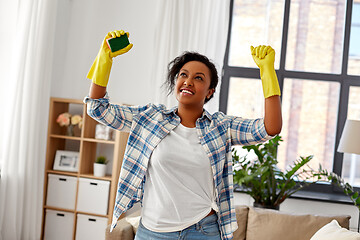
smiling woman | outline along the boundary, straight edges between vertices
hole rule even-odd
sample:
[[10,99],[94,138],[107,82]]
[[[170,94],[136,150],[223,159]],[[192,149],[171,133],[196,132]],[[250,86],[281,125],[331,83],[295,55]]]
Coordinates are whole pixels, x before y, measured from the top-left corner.
[[[111,54],[106,44],[102,44],[100,51],[87,77],[92,81],[90,95],[83,100],[87,105],[88,115],[100,122],[119,131],[129,131],[130,135],[121,169],[111,231],[116,227],[118,217],[132,207],[135,202],[142,201],[141,219],[136,240],[145,240],[152,236],[164,239],[173,239],[174,235],[186,234],[189,239],[231,239],[237,227],[233,200],[232,159],[231,146],[236,145],[249,145],[264,142],[281,131],[281,118],[279,87],[273,66],[275,54],[274,50],[269,46],[252,47],[249,53],[260,69],[265,101],[265,118],[249,119],[225,115],[220,112],[211,114],[204,109],[204,104],[212,98],[218,83],[218,73],[213,63],[205,56],[195,52],[185,52],[169,63],[166,84],[170,93],[174,92],[177,100],[177,105],[168,110],[164,105],[149,104],[145,106],[124,106],[110,103],[106,89],[114,56],[126,53],[129,49]],[[112,31],[104,38],[124,36],[126,31]]]

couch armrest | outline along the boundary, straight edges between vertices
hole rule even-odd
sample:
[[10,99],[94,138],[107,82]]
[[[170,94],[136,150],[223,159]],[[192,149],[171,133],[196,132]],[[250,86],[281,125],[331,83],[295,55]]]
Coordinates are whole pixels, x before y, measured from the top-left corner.
[[106,228],[105,237],[106,240],[133,240],[135,236],[133,229],[133,226],[125,220],[125,218],[119,220],[116,226],[113,230],[114,231],[110,232],[110,225]]
[[238,228],[233,234],[234,239],[239,240],[245,240],[246,238],[246,233],[248,217],[249,207],[244,205],[237,205],[239,206],[235,206],[236,217],[237,219]]

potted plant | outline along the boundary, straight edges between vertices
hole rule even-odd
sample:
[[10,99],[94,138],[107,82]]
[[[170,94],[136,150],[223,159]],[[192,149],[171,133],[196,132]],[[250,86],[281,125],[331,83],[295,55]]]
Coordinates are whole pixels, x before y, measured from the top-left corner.
[[108,162],[107,158],[104,156],[98,156],[95,161],[94,166],[94,176],[99,177],[104,177],[106,173],[106,165]]
[[280,204],[287,198],[303,188],[313,183],[321,181],[331,182],[343,188],[345,194],[349,195],[356,206],[360,209],[360,197],[358,192],[355,192],[351,185],[347,183],[339,176],[320,167],[318,171],[311,169],[303,169],[312,160],[313,156],[301,157],[297,160],[284,172],[277,167],[277,147],[282,140],[280,136],[277,136],[265,143],[242,147],[249,152],[253,150],[257,157],[254,161],[247,160],[247,156],[240,158],[237,153],[233,148],[234,178],[234,183],[239,185],[245,193],[249,194],[254,200],[254,206],[275,209],[279,209]]

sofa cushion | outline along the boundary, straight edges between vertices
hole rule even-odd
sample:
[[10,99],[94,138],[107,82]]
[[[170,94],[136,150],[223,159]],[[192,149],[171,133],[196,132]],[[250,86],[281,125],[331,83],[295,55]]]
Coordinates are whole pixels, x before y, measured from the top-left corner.
[[337,220],[342,227],[349,228],[349,222],[350,216],[346,215],[342,216],[327,216],[309,215],[311,214],[303,215],[284,213],[279,211],[254,208],[249,207],[248,220],[246,236],[246,240],[253,240],[264,239],[271,240],[288,239],[297,240],[310,239],[320,228],[329,223],[334,219]]
[[125,217],[125,219],[128,223],[132,225],[133,229],[133,232],[136,233],[139,226],[139,224],[141,216],[134,216],[132,217]]
[[249,209],[248,206],[240,205],[241,206],[236,206],[235,209],[238,227],[238,229],[233,233],[234,239],[239,240],[244,240],[246,236],[246,232],[248,213]]
[[339,240],[337,239],[346,240],[360,240],[360,233],[350,231],[346,229],[341,227],[336,220],[332,220],[332,221],[324,226],[314,234],[310,240]]
[[105,239],[108,240],[130,239],[134,239],[135,233],[134,235],[133,226],[129,223],[127,222],[125,218],[122,219],[118,221],[116,227],[112,230],[114,231],[110,232],[110,228],[111,224],[107,226],[105,233]]
[[134,239],[137,228],[136,219],[140,215],[141,211],[139,210],[131,214],[118,220],[116,227],[114,228],[112,232],[110,232],[110,228],[111,224],[107,226],[105,233],[105,239],[108,240],[127,240]]

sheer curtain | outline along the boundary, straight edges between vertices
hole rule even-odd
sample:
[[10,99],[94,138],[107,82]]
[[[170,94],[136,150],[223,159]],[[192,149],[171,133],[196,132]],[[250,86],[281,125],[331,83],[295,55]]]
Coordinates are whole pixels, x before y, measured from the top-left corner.
[[2,113],[0,125],[1,137],[0,153],[1,169],[0,192],[0,239],[39,239],[41,227],[44,163],[46,139],[48,107],[50,92],[50,78],[52,59],[52,47],[55,25],[56,1],[40,0],[12,0],[0,2],[0,31],[0,63],[1,107]]
[[[230,0],[176,0],[172,1],[164,0],[158,0],[159,6],[158,8],[159,12],[156,26],[154,55],[157,60],[153,64],[153,71],[152,78],[154,85],[155,102],[164,104],[168,107],[176,106],[177,102],[174,96],[167,97],[166,91],[161,86],[166,78],[167,64],[176,57],[185,51],[195,51],[205,55],[213,61],[217,68],[220,79],[222,70],[228,30]],[[213,99],[208,102],[204,107],[211,112],[218,111],[219,105],[219,97],[220,81]]]

